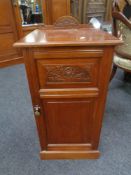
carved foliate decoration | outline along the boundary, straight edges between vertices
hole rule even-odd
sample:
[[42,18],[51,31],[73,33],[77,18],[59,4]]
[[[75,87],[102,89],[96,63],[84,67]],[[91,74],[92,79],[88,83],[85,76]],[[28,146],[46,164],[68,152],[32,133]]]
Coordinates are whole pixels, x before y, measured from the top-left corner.
[[65,27],[78,26],[79,25],[79,21],[73,17],[71,16],[63,16],[59,18],[58,19],[55,23],[54,26],[57,27]]
[[70,65],[46,65],[45,67],[46,71],[47,83],[56,82],[56,83],[63,82],[69,82],[73,83],[78,82],[91,82],[91,66],[86,66]]

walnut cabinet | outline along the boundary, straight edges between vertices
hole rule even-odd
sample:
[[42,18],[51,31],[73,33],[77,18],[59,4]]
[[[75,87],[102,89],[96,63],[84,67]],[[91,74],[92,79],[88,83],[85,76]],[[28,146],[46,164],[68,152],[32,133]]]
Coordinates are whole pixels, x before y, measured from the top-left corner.
[[118,39],[102,31],[94,29],[88,26],[82,25],[75,28],[61,29],[50,26],[36,30],[13,45],[16,47],[21,48],[23,52],[32,100],[33,106],[41,148],[40,155],[41,159],[94,159],[99,157],[100,153],[98,149],[101,128],[102,126],[102,121],[105,105],[112,62],[114,46],[121,43]]

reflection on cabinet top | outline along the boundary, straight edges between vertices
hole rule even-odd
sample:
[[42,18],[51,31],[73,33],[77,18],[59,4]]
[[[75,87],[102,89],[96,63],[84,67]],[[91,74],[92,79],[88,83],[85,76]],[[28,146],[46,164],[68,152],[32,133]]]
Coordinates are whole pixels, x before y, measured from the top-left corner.
[[46,26],[42,28],[36,30],[32,32],[25,37],[13,45],[16,47],[41,47],[60,46],[91,46],[100,45],[98,46],[109,45],[114,45],[122,43],[122,41],[121,41],[115,37],[101,30],[92,28],[88,25],[79,25],[78,27],[72,28],[59,28],[52,26]]

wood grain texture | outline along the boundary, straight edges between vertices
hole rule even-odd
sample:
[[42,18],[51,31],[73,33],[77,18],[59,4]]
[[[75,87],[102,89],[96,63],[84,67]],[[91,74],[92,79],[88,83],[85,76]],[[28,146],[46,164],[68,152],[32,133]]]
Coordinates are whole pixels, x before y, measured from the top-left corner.
[[79,46],[77,49],[77,51],[74,46],[70,47],[65,47],[66,46],[62,47],[53,47],[49,48],[51,47],[46,48],[42,47],[44,48],[34,48],[33,51],[34,55],[34,59],[43,59],[48,57],[53,58],[66,58],[66,59],[71,57],[72,58],[88,58],[92,57],[99,58],[103,56],[103,47],[92,47],[90,46],[89,48],[82,46],[83,47]]
[[46,99],[46,98],[50,99],[48,98],[69,98],[67,99],[72,98],[79,98],[94,97],[98,97],[99,95],[99,89],[97,88],[72,88],[64,89],[66,88],[62,89],[64,88],[60,89],[40,89],[39,94],[40,92],[40,98]]
[[84,98],[83,96],[83,100],[79,99],[62,99],[62,96],[61,99],[47,99],[43,101],[44,103],[44,107],[46,115],[47,127],[47,135],[48,143],[51,144],[56,143],[54,144],[64,143],[62,144],[69,143],[67,144],[78,143],[90,143],[91,141],[91,131],[93,124],[93,117],[92,117],[94,109],[95,101],[97,99],[89,98]]

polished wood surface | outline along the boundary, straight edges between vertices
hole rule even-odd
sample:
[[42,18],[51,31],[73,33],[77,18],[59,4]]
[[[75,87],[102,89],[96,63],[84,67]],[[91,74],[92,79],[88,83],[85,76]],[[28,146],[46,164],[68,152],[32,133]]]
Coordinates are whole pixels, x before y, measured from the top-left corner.
[[107,33],[97,29],[95,29],[91,27],[87,28],[86,25],[80,25],[77,27],[75,27],[71,29],[66,29],[56,28],[53,26],[46,27],[39,30],[39,29],[36,30],[31,33],[25,37],[23,38],[14,45],[16,47],[36,47],[40,46],[43,47],[48,46],[46,47],[59,46],[82,46],[86,45],[90,46],[99,45],[99,46],[106,45],[115,45],[120,43],[121,42],[122,44],[122,41],[119,41],[118,39],[111,35]]
[[[95,159],[100,157],[100,155],[99,151],[86,151],[88,150],[84,151],[79,151],[77,150],[75,151],[47,151],[49,152],[45,151],[41,151],[40,154],[40,156],[42,160],[58,159]],[[83,150],[83,148],[81,149]]]
[[23,52],[32,100],[37,127],[40,141],[41,149],[40,155],[41,159],[94,159],[100,156],[98,149],[101,128],[109,79],[111,70],[114,46],[121,43],[121,41],[114,37],[102,31],[97,30],[85,25],[79,25],[79,27],[73,28],[66,28],[62,29],[54,26],[46,26],[46,27],[35,31],[28,35],[13,45],[16,47],[22,48]]
[[19,39],[19,35],[17,31],[17,27],[15,22],[15,18],[12,4],[10,0],[0,0],[0,67],[1,67],[14,64],[20,63],[24,60],[22,60],[22,55],[18,49],[14,48],[13,47],[13,43],[17,40]]

